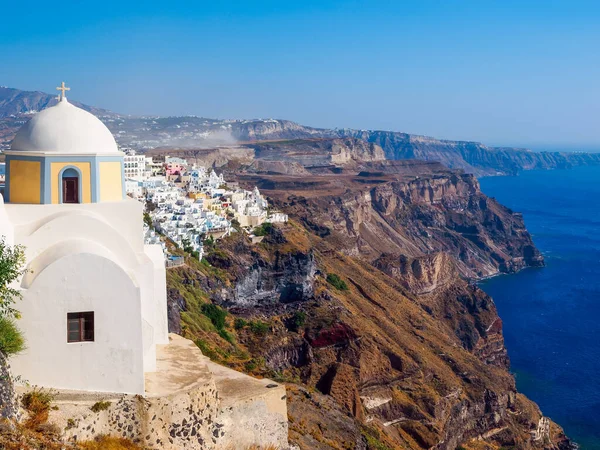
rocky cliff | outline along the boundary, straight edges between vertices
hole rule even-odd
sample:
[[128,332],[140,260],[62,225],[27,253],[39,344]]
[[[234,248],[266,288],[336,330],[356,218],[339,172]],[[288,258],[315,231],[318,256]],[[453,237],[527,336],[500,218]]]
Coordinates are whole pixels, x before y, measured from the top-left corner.
[[307,226],[313,228],[345,254],[359,257],[371,262],[388,253],[414,258],[444,252],[452,256],[461,275],[470,278],[488,277],[500,273],[512,273],[525,267],[543,265],[543,259],[535,247],[519,213],[515,213],[482,193],[475,176],[442,170],[418,177],[406,177],[364,172],[354,175],[299,177],[267,176],[244,176],[240,178],[256,184],[272,197],[278,207],[285,210]]
[[[476,175],[517,175],[521,170],[544,169],[565,169],[583,165],[600,165],[600,153],[536,152],[527,149],[508,147],[490,147],[478,142],[442,140],[430,137],[391,131],[340,129],[331,130],[306,127],[287,121],[273,121],[263,126],[254,125],[250,131],[247,124],[241,123],[234,126],[234,134],[245,140],[270,140],[295,139],[298,146],[301,140],[309,139],[338,137],[353,138],[382,147],[386,159],[395,160],[414,159],[439,162],[449,168],[460,169]],[[275,149],[277,143],[269,144]],[[286,157],[282,153],[281,160]]]
[[266,161],[284,161],[297,163],[309,169],[314,167],[334,165],[345,166],[353,162],[358,163],[362,162],[381,161],[386,159],[383,149],[379,145],[354,138],[338,138],[334,139],[296,140],[289,141],[271,142],[249,145],[255,150],[255,159]]
[[460,169],[476,175],[517,175],[521,170],[544,169],[564,169],[582,165],[600,165],[600,153],[536,152],[521,148],[501,148],[489,147],[478,142],[441,140],[429,137],[386,131],[362,131],[344,130],[341,134],[355,137],[378,144],[383,148],[388,159],[417,159],[438,161],[450,168]]

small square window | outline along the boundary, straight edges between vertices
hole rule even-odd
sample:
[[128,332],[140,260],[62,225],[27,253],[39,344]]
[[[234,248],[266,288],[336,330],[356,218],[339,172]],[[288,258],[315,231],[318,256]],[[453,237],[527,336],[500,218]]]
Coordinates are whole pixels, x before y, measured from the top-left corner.
[[67,340],[69,343],[76,342],[89,342],[94,341],[94,312],[79,312],[75,313],[67,313]]

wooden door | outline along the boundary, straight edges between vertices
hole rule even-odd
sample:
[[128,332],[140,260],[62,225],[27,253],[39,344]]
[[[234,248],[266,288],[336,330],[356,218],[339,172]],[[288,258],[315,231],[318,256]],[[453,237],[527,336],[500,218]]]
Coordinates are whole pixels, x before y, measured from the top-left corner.
[[63,177],[63,203],[79,203],[79,194],[78,177]]

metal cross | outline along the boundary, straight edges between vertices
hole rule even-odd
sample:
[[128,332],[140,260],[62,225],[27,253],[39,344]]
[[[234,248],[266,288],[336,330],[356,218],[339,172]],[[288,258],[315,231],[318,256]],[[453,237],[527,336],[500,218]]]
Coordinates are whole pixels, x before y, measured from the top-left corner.
[[60,99],[65,98],[65,92],[69,90],[70,90],[70,88],[65,86],[65,82],[63,81],[61,84],[61,86],[55,89],[61,91],[61,95]]

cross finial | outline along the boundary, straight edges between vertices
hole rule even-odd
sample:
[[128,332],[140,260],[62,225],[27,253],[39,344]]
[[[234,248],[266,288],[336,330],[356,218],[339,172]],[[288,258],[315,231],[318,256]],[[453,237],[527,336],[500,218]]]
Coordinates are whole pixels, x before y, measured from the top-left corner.
[[70,88],[65,86],[65,83],[64,80],[61,84],[61,86],[55,89],[61,91],[60,100],[66,98],[65,93],[66,91],[70,90]]

